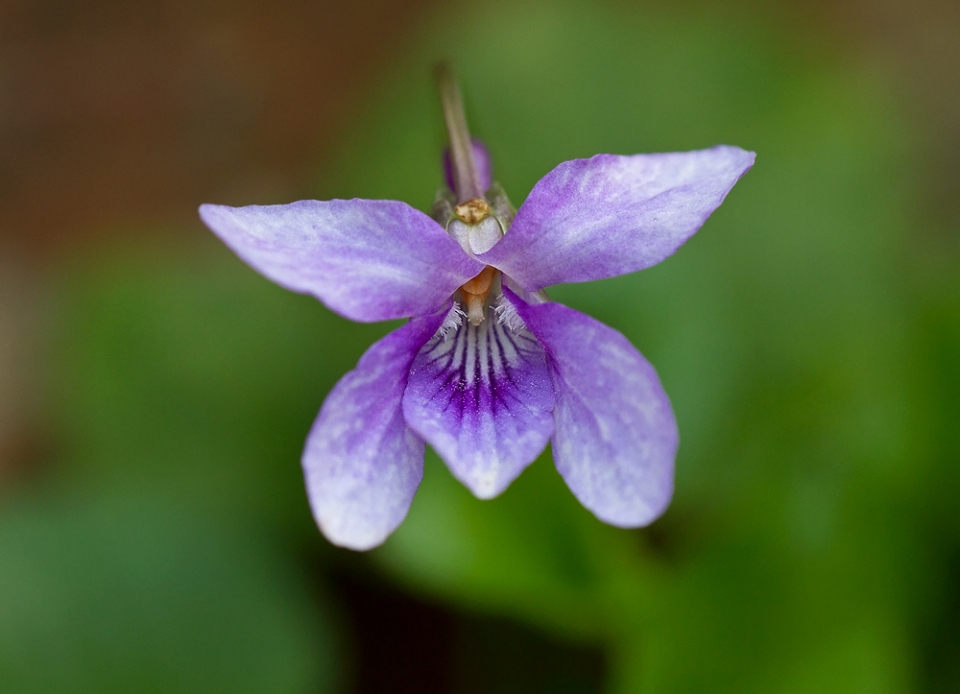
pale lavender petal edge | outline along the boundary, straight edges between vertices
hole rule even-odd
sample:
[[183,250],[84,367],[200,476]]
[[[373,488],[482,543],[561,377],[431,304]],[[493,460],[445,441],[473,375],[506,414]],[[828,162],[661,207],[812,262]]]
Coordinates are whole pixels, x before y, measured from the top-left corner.
[[620,275],[653,266],[672,254],[701,227],[735,184],[753,166],[755,153],[724,145],[692,152],[622,156],[605,154],[564,162],[539,181],[519,210],[508,232],[490,251],[476,258],[500,269],[528,289],[534,291],[559,283],[587,281]]
[[306,200],[283,205],[233,207],[205,204],[199,214],[208,227],[243,260],[269,279],[286,288],[317,297],[331,309],[353,320],[366,322],[426,315],[437,311],[463,282],[477,274],[483,266],[468,256],[433,219],[402,202],[356,199],[323,201]]
[[554,412],[555,422],[552,449],[556,467],[578,500],[604,522],[621,527],[639,527],[649,524],[662,514],[672,498],[675,456],[678,444],[678,432],[672,407],[653,367],[622,334],[586,315],[554,302],[528,306],[506,290],[524,322],[545,348],[549,357],[557,400]]
[[437,330],[443,319],[443,313],[411,321],[372,345],[359,361],[357,367],[342,378],[328,396],[307,438],[302,463],[310,506],[319,528],[333,544],[357,550],[367,550],[381,544],[405,518],[423,473],[424,443],[404,422],[400,404],[411,363],[422,346]]

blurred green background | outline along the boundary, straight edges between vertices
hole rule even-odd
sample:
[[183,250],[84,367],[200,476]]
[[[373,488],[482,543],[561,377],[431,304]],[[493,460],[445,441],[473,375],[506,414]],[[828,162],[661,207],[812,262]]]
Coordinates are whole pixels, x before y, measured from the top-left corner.
[[[956,4],[544,1],[449,3],[377,0],[359,9],[339,3],[160,3],[142,10],[106,0],[77,4],[24,0],[3,6],[0,39],[0,135],[5,152],[0,191],[0,692],[196,692],[957,693],[960,689],[960,117]],[[628,277],[554,288],[550,295],[621,330],[655,365],[676,409],[681,435],[675,500],[665,516],[648,529],[627,531],[604,526],[574,501],[545,453],[498,499],[481,503],[454,481],[433,452],[408,519],[383,547],[363,555],[331,547],[312,525],[298,464],[303,440],[326,392],[391,325],[352,325],[311,299],[275,287],[238,261],[194,217],[199,202],[242,204],[338,197],[397,198],[426,210],[441,182],[442,129],[430,68],[442,56],[458,65],[472,129],[492,150],[495,175],[518,205],[536,181],[560,161],[599,153],[678,151],[728,143],[758,152],[757,164],[696,236],[668,262]]]

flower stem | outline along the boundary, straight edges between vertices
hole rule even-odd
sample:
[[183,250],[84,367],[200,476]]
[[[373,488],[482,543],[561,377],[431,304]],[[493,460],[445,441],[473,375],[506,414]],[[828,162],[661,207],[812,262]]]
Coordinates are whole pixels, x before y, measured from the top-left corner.
[[453,70],[449,64],[444,62],[437,66],[436,75],[441,104],[449,142],[450,157],[456,197],[460,203],[476,198],[483,198],[483,191],[474,156],[472,143],[467,125],[462,99]]

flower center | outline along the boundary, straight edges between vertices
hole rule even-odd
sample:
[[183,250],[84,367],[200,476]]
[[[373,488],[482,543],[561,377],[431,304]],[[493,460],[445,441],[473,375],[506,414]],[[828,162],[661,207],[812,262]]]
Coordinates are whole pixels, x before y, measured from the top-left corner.
[[461,220],[470,226],[478,224],[485,219],[491,214],[491,207],[486,201],[480,198],[474,198],[458,205],[454,209],[454,214]]
[[484,320],[486,300],[490,294],[495,282],[498,278],[499,271],[491,266],[485,266],[483,270],[476,276],[462,285],[460,291],[463,303],[466,307],[467,317],[472,325],[477,326]]

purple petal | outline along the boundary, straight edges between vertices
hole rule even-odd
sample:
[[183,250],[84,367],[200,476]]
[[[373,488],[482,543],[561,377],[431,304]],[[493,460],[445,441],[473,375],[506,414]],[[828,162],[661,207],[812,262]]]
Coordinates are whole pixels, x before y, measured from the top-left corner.
[[526,329],[502,323],[491,308],[485,320],[475,327],[465,320],[458,328],[427,343],[414,361],[403,402],[403,410],[407,423],[434,447],[455,476],[479,498],[491,498],[501,493],[544,448],[553,430],[554,392],[543,349]]
[[[483,191],[487,191],[492,184],[492,161],[489,152],[481,140],[477,138],[472,138],[474,161],[476,165]],[[453,178],[452,162],[450,158],[449,149],[444,149],[443,161],[445,180],[448,187],[451,191],[455,191],[455,186]]]
[[556,283],[588,281],[624,274],[652,266],[667,258],[700,228],[710,214],[715,210],[738,179],[752,166],[756,154],[728,146],[718,146],[711,149],[681,153],[624,156],[604,155],[564,162],[539,181],[520,208],[508,232],[498,244],[477,259],[500,269],[533,292]]
[[365,322],[425,315],[436,312],[460,285],[480,272],[483,266],[467,256],[453,239],[431,218],[399,201],[352,200],[304,201],[284,205],[233,207],[203,204],[199,216],[239,257],[269,279],[293,291],[312,294],[335,311],[350,319]]
[[411,321],[371,346],[360,360],[356,368],[341,379],[328,396],[307,439],[302,461],[311,508],[321,530],[332,543],[357,550],[366,550],[381,544],[405,517],[423,473],[424,442],[405,425],[401,410],[401,401],[411,363],[419,350],[436,332],[443,319],[443,313]]
[[580,502],[604,522],[623,527],[636,527],[649,524],[663,513],[672,496],[674,461],[679,438],[672,408],[654,369],[621,333],[585,315],[554,302],[528,306],[512,297],[522,318],[547,351],[556,388],[555,428],[552,447],[556,467]]

